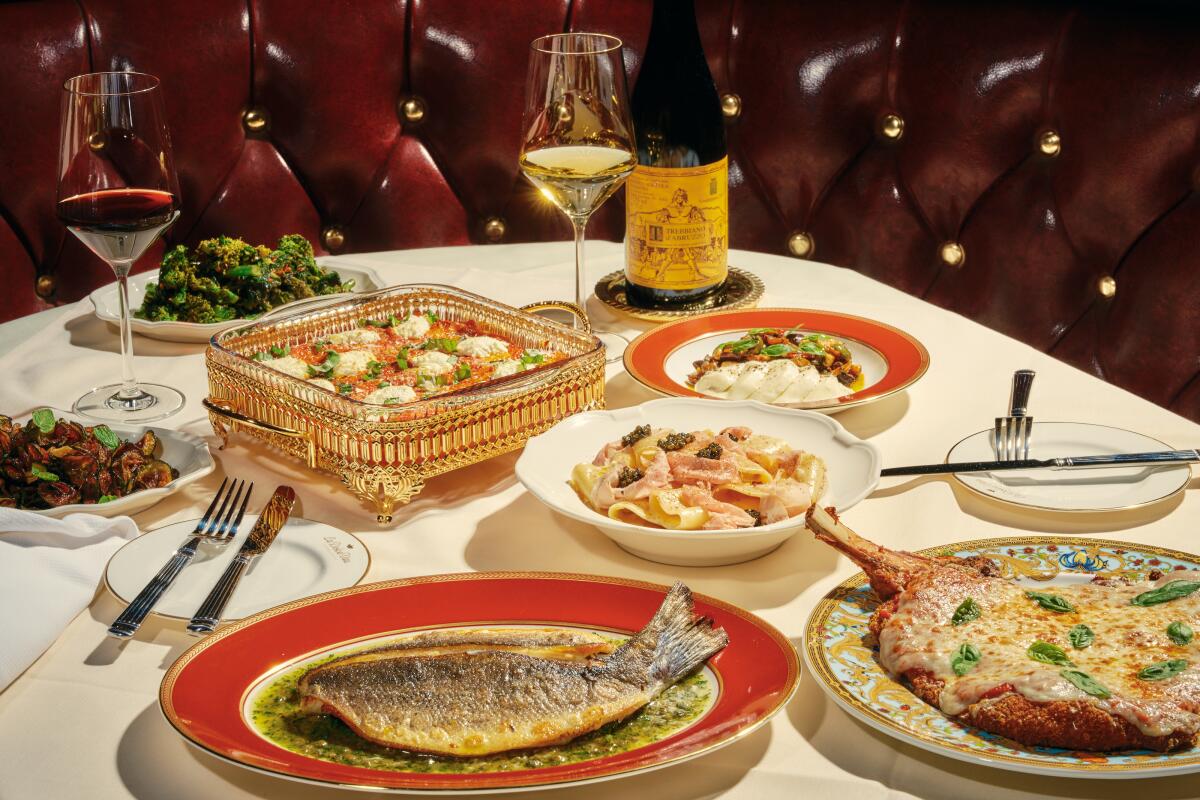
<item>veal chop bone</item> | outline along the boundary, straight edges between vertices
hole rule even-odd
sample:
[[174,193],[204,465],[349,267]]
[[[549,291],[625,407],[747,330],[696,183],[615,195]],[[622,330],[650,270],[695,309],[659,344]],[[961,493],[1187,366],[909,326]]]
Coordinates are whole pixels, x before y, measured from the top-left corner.
[[[807,525],[817,538],[845,554],[863,569],[881,602],[869,625],[879,644],[879,661],[888,671],[905,679],[920,698],[958,720],[1026,745],[1083,750],[1147,749],[1166,752],[1195,745],[1200,719],[1200,641],[1167,633],[1173,623],[1195,623],[1200,617],[1200,592],[1190,585],[1200,580],[1200,573],[1179,571],[1136,583],[1110,579],[1066,586],[1033,586],[1001,578],[994,562],[986,558],[929,557],[886,549],[855,534],[827,510],[814,506],[807,514]],[[1085,625],[1091,638],[1077,636]],[[1028,592],[1041,589],[1041,599]]]

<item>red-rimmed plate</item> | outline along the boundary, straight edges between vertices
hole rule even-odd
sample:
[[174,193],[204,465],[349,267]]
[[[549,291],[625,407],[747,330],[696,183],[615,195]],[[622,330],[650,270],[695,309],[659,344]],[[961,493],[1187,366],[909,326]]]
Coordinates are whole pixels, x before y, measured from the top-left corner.
[[766,308],[709,313],[661,326],[638,336],[624,352],[624,365],[629,374],[652,391],[670,396],[709,397],[688,387],[686,382],[695,362],[709,354],[722,342],[738,338],[751,328],[776,327],[831,335],[845,341],[855,362],[862,366],[864,382],[860,390],[840,398],[794,403],[786,406],[833,413],[882,398],[903,390],[921,377],[929,367],[929,355],[925,347],[910,335],[894,327],[864,318],[836,312],[805,309]]
[[667,587],[624,579],[553,573],[466,573],[390,581],[335,591],[278,607],[224,628],[187,650],[167,672],[160,689],[160,704],[165,717],[189,742],[222,759],[258,771],[307,782],[374,791],[415,792],[487,792],[557,786],[608,779],[667,766],[727,745],[762,725],[788,701],[799,682],[798,659],[793,646],[780,632],[753,614],[713,598],[695,594],[696,613],[712,617],[729,635],[730,644],[707,664],[713,698],[699,718],[663,738],[621,753],[568,764],[466,774],[391,771],[344,764],[302,755],[274,744],[257,731],[249,717],[256,689],[305,664],[343,649],[357,648],[410,631],[462,626],[530,624],[630,633],[642,628],[662,601]]

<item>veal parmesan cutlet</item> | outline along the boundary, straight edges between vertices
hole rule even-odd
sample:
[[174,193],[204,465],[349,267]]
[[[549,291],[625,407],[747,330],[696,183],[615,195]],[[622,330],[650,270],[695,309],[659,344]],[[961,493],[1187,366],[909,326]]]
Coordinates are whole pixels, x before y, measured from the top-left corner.
[[1040,586],[1000,578],[995,563],[986,558],[936,558],[888,550],[858,536],[825,510],[815,506],[808,514],[808,526],[818,538],[842,552],[863,569],[881,602],[871,619],[870,630],[878,639],[881,666],[908,683],[920,698],[956,719],[1023,744],[1093,751],[1136,749],[1171,751],[1194,746],[1200,725],[1200,647],[1192,628],[1200,625],[1200,571],[1175,571],[1134,582],[1107,578],[1074,585]]

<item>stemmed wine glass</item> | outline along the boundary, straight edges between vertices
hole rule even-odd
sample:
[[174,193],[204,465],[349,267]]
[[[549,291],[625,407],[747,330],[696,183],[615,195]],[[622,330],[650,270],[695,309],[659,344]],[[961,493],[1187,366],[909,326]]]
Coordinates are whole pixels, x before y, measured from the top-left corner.
[[[587,290],[583,256],[585,227],[592,212],[615,193],[637,164],[633,127],[630,116],[620,38],[594,33],[565,33],[540,37],[532,42],[527,77],[520,169],[542,194],[566,214],[574,229],[576,286],[576,305],[586,309]],[[607,349],[609,362],[619,359],[627,341],[614,333],[597,333]]]
[[105,422],[140,422],[161,419],[179,411],[185,402],[182,393],[169,387],[138,382],[134,376],[127,278],[134,263],[179,215],[179,193],[158,78],[138,72],[101,72],[76,76],[65,82],[61,118],[57,205],[57,216],[92,252],[110,265],[117,278],[121,320],[122,382],[98,387],[74,402],[75,413]]

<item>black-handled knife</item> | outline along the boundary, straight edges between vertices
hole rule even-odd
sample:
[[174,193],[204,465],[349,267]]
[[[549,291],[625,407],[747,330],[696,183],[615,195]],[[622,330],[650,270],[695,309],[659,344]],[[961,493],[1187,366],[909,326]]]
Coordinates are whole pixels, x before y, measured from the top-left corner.
[[1046,468],[1059,469],[1112,467],[1147,465],[1167,465],[1200,462],[1200,450],[1193,449],[1142,453],[1064,457],[1048,459],[1027,459],[1000,461],[957,462],[888,468],[881,470],[882,477],[893,476],[1004,471]]

